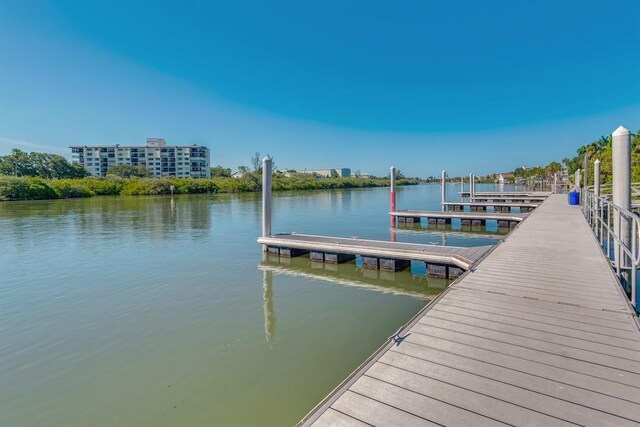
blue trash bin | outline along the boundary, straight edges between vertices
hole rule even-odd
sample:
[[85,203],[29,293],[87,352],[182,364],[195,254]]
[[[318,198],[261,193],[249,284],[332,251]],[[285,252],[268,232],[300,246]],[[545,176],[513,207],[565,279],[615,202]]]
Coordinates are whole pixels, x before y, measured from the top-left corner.
[[580,195],[579,192],[575,191],[573,191],[569,193],[569,204],[572,205],[579,205],[579,199]]

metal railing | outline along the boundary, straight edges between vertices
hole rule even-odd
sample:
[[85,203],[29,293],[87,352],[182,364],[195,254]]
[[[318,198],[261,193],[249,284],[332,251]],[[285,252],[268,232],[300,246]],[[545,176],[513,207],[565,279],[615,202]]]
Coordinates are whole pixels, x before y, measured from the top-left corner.
[[640,311],[637,299],[638,286],[636,282],[637,270],[640,265],[640,217],[632,212],[616,205],[605,197],[597,196],[591,191],[582,191],[582,210],[595,235],[598,240],[603,251],[608,257],[615,272],[623,288],[629,297],[632,304],[636,311]]

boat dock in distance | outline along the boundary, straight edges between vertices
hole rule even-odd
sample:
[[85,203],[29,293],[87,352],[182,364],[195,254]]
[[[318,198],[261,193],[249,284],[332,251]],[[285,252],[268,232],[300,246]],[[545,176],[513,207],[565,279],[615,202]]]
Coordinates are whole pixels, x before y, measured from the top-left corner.
[[284,257],[292,257],[310,254],[311,261],[337,264],[354,260],[357,254],[362,258],[363,268],[393,271],[400,271],[410,266],[411,261],[425,262],[427,269],[427,274],[436,277],[454,278],[471,268],[478,260],[493,248],[493,246],[459,247],[394,242],[299,234],[279,234],[270,236],[263,236],[258,239],[258,243],[264,245],[268,254]]
[[467,206],[471,212],[475,212],[479,211],[481,212],[485,211],[489,208],[493,208],[495,212],[511,212],[515,208],[519,209],[521,213],[529,212],[539,206],[539,203],[523,202],[479,202],[445,201],[441,203],[445,211],[464,211]]
[[449,225],[453,219],[460,219],[462,226],[485,226],[487,221],[493,220],[498,222],[498,228],[513,228],[526,217],[526,213],[500,213],[496,212],[492,213],[483,211],[465,212],[460,210],[456,211],[448,211],[444,212],[436,211],[404,210],[389,212],[389,214],[396,218],[400,224],[420,223],[421,218],[427,219],[429,224],[445,225]]

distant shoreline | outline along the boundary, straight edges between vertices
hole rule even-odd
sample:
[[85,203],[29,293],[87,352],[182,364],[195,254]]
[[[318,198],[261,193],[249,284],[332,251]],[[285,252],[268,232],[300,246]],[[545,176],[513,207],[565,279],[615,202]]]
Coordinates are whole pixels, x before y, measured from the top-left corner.
[[[99,178],[95,177],[71,179],[46,179],[34,177],[19,177],[0,175],[0,201],[48,200],[120,195],[127,196],[148,195],[236,193],[248,193],[261,191],[261,180],[255,176],[244,178],[216,177],[208,179],[173,178],[125,178],[115,177]],[[389,178],[361,178],[351,177],[347,178],[333,177],[326,178],[306,177],[289,177],[273,175],[273,191],[298,191],[332,189],[389,187]],[[398,179],[396,185],[416,185],[422,182],[417,179]]]

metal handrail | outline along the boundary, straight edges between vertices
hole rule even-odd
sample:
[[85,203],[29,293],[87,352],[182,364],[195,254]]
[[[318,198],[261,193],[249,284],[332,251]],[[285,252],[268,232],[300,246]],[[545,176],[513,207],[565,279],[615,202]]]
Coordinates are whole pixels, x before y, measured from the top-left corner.
[[[583,200],[583,212],[595,235],[599,242],[602,249],[609,259],[615,272],[626,291],[631,297],[631,304],[639,311],[640,307],[636,307],[636,294],[637,290],[636,279],[637,270],[640,265],[640,217],[632,212],[617,205],[604,197],[596,195],[587,189],[582,192]],[[610,251],[612,244],[614,251]]]

